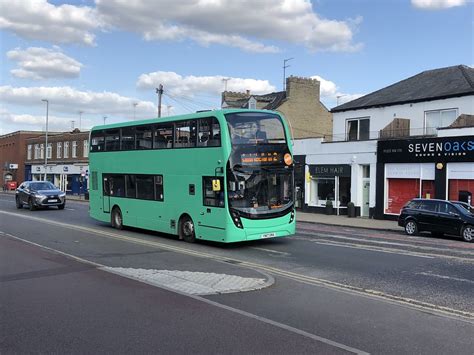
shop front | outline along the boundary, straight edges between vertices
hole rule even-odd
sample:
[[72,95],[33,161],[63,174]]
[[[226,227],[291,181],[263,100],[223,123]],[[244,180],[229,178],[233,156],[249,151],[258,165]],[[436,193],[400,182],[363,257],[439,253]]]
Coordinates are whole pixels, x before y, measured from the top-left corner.
[[351,195],[351,165],[345,164],[340,164],[336,165],[308,165],[308,171],[309,173],[307,177],[309,184],[309,200],[308,207],[316,212],[324,212],[329,211],[328,205],[334,209],[337,214],[347,214],[347,205],[350,201]]
[[464,136],[460,137],[449,137],[379,141],[377,151],[377,166],[376,205],[375,214],[376,218],[396,218],[404,205],[412,199],[418,197],[432,199],[459,200],[472,203],[472,196],[474,192],[474,136]]
[[[51,182],[63,191],[70,194],[79,195],[84,194],[88,189],[88,165],[63,164],[51,165],[48,164],[46,171],[46,179]],[[31,168],[32,180],[44,180],[45,170],[43,165],[32,165]]]

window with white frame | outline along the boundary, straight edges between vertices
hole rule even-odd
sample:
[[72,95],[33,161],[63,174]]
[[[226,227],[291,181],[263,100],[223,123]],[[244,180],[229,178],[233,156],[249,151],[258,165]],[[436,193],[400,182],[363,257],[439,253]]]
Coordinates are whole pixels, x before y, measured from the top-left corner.
[[57,142],[57,158],[62,158],[62,142]]
[[446,127],[453,123],[458,116],[458,109],[442,109],[444,110],[439,110],[425,111],[424,128],[424,133],[428,135],[437,135],[437,128],[442,127]]
[[40,144],[40,159],[44,159],[44,144]]
[[40,157],[40,148],[39,144],[35,144],[34,147],[34,159],[39,159]]
[[67,141],[65,142],[64,143],[64,149],[63,153],[65,154],[63,154],[64,158],[68,158],[69,156],[69,142]]
[[27,148],[27,160],[31,160],[32,158],[32,145],[28,145]]
[[77,156],[77,141],[73,141],[72,144],[72,152],[71,154],[72,158],[76,158]]
[[48,159],[52,159],[52,143],[48,143],[47,148],[47,152],[46,150],[47,157]]
[[88,140],[84,140],[83,143],[83,157],[88,157],[89,147],[89,142]]
[[370,120],[368,117],[352,119],[347,120],[346,131],[346,139],[349,141],[364,140],[368,140],[370,137],[369,128],[370,130]]

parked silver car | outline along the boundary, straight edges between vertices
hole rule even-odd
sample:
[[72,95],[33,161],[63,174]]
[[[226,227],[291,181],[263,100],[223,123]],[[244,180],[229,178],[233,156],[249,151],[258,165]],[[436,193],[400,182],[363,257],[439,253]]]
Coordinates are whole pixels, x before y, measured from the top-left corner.
[[19,209],[23,208],[24,204],[28,205],[30,210],[34,210],[39,207],[43,207],[56,206],[60,209],[64,209],[66,201],[66,194],[51,183],[47,181],[24,181],[16,190],[16,207]]

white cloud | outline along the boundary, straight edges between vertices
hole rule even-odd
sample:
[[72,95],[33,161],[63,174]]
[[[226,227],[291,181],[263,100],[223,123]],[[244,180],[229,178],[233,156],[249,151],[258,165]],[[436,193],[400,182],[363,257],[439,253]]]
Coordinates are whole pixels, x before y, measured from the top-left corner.
[[24,50],[17,48],[7,52],[7,56],[10,60],[17,61],[19,68],[11,70],[12,75],[19,78],[22,78],[38,80],[56,78],[74,78],[79,76],[82,64],[74,59],[65,55],[57,48],[54,50],[36,47],[31,47]]
[[443,9],[465,5],[468,2],[465,0],[411,0],[412,5],[417,8],[421,9],[432,10],[436,10]]
[[22,0],[20,1],[0,1],[0,28],[11,31],[21,37],[29,39],[40,40],[56,43],[79,43],[87,45],[95,45],[95,36],[93,31],[102,27],[103,23],[94,8],[83,6],[64,5],[56,6],[47,2],[46,0]]
[[236,47],[252,52],[275,52],[280,51],[275,44],[265,44],[261,41],[280,41],[304,46],[313,51],[354,51],[360,49],[361,45],[353,42],[353,30],[360,24],[361,18],[343,21],[325,19],[315,13],[309,0],[244,0],[240,1],[224,0],[139,0],[134,2],[119,0],[96,0],[97,9],[108,24],[120,29],[140,33],[145,40],[171,40],[176,41],[189,39],[203,45],[218,44]]
[[204,94],[220,95],[224,88],[224,84],[223,79],[227,79],[227,91],[233,91],[244,92],[248,90],[255,94],[262,94],[271,92],[277,89],[266,80],[232,78],[221,76],[182,76],[174,72],[169,72],[159,71],[140,75],[136,84],[139,89],[155,89],[159,84],[163,84],[165,92],[171,95],[192,97]]
[[[103,92],[79,91],[70,87],[22,87],[0,86],[0,100],[2,104],[20,108],[23,112],[7,114],[1,111],[1,120],[0,125],[4,130],[11,131],[24,128],[17,128],[21,126],[36,125],[36,129],[42,129],[37,125],[44,120],[44,115],[36,114],[40,110],[44,110],[45,104],[42,99],[49,99],[49,114],[53,119],[63,120],[61,127],[71,128],[71,120],[75,120],[78,128],[79,111],[83,111],[82,118],[82,127],[89,127],[93,124],[101,124],[103,116],[108,116],[108,122],[115,122],[133,119],[135,114],[137,119],[156,117],[157,110],[154,103],[124,96],[109,92]],[[137,104],[134,113],[134,102]]]

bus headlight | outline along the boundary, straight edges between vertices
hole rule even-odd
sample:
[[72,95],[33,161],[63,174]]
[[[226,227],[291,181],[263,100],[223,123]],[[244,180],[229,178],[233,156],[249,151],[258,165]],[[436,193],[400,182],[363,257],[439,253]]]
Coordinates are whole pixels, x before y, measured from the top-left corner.
[[294,221],[295,215],[295,210],[292,210],[290,218],[289,223],[292,223]]
[[243,229],[243,226],[240,217],[239,213],[233,210],[230,211],[232,219],[234,223],[237,228]]

